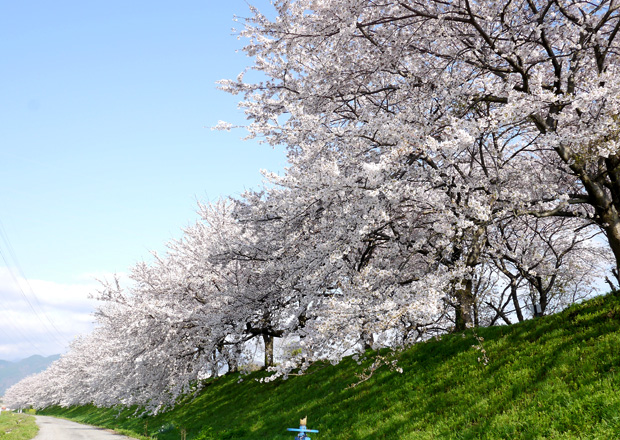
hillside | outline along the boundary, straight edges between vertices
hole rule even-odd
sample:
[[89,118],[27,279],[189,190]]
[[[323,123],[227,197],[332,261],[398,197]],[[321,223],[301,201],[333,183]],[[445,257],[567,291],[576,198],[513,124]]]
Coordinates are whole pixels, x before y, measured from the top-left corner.
[[4,361],[0,360],[0,396],[2,396],[6,390],[8,388],[22,379],[32,374],[38,373],[44,370],[54,361],[60,357],[60,355],[56,355],[45,357],[39,355],[35,355],[19,361],[15,362]]
[[[556,439],[612,439],[620,434],[620,295],[607,295],[570,308],[560,314],[511,326],[472,330],[419,344],[399,354],[399,364],[405,371],[401,374],[383,366],[369,380],[351,388],[365,368],[349,358],[337,366],[317,365],[306,375],[264,384],[254,381],[261,373],[245,377],[235,374],[212,380],[198,397],[179,406],[173,411],[155,417],[131,418],[131,411],[123,411],[117,419],[118,410],[81,407],[68,409],[48,408],[43,413],[142,434],[146,432],[163,440],[182,438],[181,429],[187,430],[187,439],[294,439],[294,434],[285,432],[287,427],[297,427],[299,417],[307,415],[309,428],[320,429],[320,434],[311,434],[312,440],[437,439]],[[489,359],[486,365],[481,346]]]

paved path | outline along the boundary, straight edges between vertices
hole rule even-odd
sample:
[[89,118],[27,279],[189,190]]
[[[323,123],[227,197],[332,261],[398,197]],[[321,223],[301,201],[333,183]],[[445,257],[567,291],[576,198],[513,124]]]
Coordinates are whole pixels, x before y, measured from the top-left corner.
[[33,440],[115,440],[132,439],[129,437],[118,435],[106,430],[65,420],[47,416],[35,416],[38,425],[40,429],[38,434]]

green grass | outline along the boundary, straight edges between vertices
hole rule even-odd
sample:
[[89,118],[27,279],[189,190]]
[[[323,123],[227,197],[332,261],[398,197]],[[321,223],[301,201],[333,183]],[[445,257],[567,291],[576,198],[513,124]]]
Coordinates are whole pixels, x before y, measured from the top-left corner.
[[0,413],[0,439],[23,440],[28,440],[34,438],[38,432],[38,427],[33,416],[25,414],[18,414],[7,411]]
[[608,295],[574,306],[560,314],[508,327],[495,327],[475,330],[488,356],[488,364],[478,360],[482,353],[474,347],[478,342],[472,330],[417,345],[397,355],[404,374],[382,367],[368,380],[353,388],[349,387],[364,368],[348,358],[336,366],[316,365],[305,375],[263,384],[256,381],[264,372],[244,377],[234,374],[211,381],[198,397],[156,417],[134,418],[128,410],[108,409],[98,409],[93,407],[49,408],[41,413],[152,436],[162,440],[181,439],[181,428],[186,430],[188,440],[231,439],[293,439],[294,435],[286,432],[286,427],[297,427],[299,418],[308,415],[308,426],[321,432],[310,436],[315,440],[442,439],[620,439],[620,296]]

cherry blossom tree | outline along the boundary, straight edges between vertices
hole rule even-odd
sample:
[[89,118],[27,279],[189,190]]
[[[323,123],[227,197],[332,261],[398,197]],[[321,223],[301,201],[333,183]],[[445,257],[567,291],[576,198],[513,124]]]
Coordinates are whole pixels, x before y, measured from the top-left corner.
[[[323,358],[337,362],[342,356],[372,347],[404,345],[456,326],[455,314],[445,308],[455,279],[463,278],[469,269],[460,265],[465,272],[457,275],[455,261],[442,259],[442,252],[431,252],[441,240],[447,234],[458,243],[466,242],[448,231],[438,231],[425,222],[382,224],[403,206],[384,202],[381,210],[366,212],[363,219],[363,198],[348,197],[359,191],[338,187],[339,203],[329,203],[332,185],[321,189],[322,199],[316,193],[279,189],[266,194],[247,192],[245,199],[201,206],[202,221],[187,229],[182,239],[169,244],[169,251],[149,264],[139,263],[130,274],[135,284],[123,289],[116,280],[105,284],[100,292],[96,331],[72,344],[71,351],[40,375],[13,388],[8,395],[16,404],[36,406],[90,404],[101,406],[136,405],[155,413],[173,406],[179,397],[200,389],[200,381],[242,363],[244,346],[266,330],[277,336],[300,339],[300,353],[273,367],[277,377]],[[505,262],[525,280],[543,278],[581,285],[592,264],[563,269],[564,259],[577,258],[588,264],[588,258],[581,248],[591,246],[590,260],[596,261],[597,249],[589,244],[586,235],[546,218],[527,222],[486,223],[484,235],[503,244]],[[494,261],[488,253],[492,249],[498,259],[500,244],[484,248],[471,278],[474,324],[484,323],[482,293],[486,277],[478,273]],[[359,223],[349,225],[347,211],[359,209]],[[348,248],[334,247],[333,234],[338,235]],[[266,343],[266,367],[272,355]],[[420,219],[440,221],[427,213]],[[334,225],[333,217],[343,219],[341,225]],[[453,255],[456,247],[448,247],[448,256]]]
[[522,217],[509,224],[499,224],[497,230],[498,234],[489,239],[502,241],[494,246],[496,257],[491,261],[505,279],[518,321],[523,321],[524,315],[520,301],[520,293],[526,290],[525,295],[528,306],[539,304],[541,308],[541,315],[554,313],[577,301],[593,295],[595,281],[602,278],[607,267],[612,258],[606,248],[593,237],[599,233],[592,227],[586,227],[580,222],[570,218],[555,219]]
[[516,135],[509,140],[510,153],[521,158],[518,173],[522,189],[508,195],[516,212],[538,216],[566,216],[591,219],[602,228],[619,265],[620,246],[618,139],[618,30],[620,26],[618,6],[615,1],[588,2],[573,0],[524,0],[504,2],[462,0],[449,2],[431,0],[345,1],[274,1],[278,18],[270,20],[256,9],[240,34],[250,40],[245,52],[256,60],[253,68],[267,77],[259,83],[245,82],[243,74],[235,81],[221,81],[223,90],[243,94],[250,135],[264,137],[268,143],[288,145],[290,160],[302,170],[308,161],[325,160],[338,154],[341,166],[351,160],[377,164],[389,158],[406,168],[416,161],[425,161],[439,151],[450,157],[485,133],[495,134],[512,126]]

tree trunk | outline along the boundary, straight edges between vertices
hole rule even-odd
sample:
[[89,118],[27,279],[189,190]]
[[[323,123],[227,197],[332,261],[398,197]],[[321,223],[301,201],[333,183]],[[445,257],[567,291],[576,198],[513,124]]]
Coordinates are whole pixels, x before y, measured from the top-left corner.
[[479,327],[480,326],[479,313],[479,307],[478,302],[474,300],[473,306],[474,324],[475,327]]
[[616,263],[616,273],[620,275],[620,219],[614,208],[613,213],[609,213],[612,215],[606,216],[609,220],[605,220],[603,226],[606,233],[607,239],[611,249],[615,257]]
[[265,368],[269,367],[274,366],[274,337],[268,334],[263,333],[264,349],[264,364]]
[[605,232],[608,242],[616,261],[616,269],[620,275],[620,216],[618,211],[620,207],[620,157],[615,154],[604,160],[606,176],[609,180],[605,182],[599,181],[598,177],[600,170],[595,173],[590,173],[585,166],[579,164],[571,154],[562,146],[555,149],[560,156],[580,179],[588,196],[586,203],[591,205],[595,210],[596,216],[594,220]]
[[537,283],[539,287],[539,302],[541,309],[541,316],[544,316],[546,310],[549,303],[549,294],[555,282],[555,274],[546,286],[543,285],[542,279],[539,275],[536,279]]
[[457,299],[457,303],[455,307],[455,327],[454,331],[457,332],[464,331],[473,324],[473,314],[474,300],[472,290],[472,280],[466,280],[464,289],[459,289],[456,293]]
[[373,347],[374,338],[373,334],[365,330],[363,330],[361,335],[361,339],[364,351],[365,350],[372,349]]
[[512,279],[511,278],[510,291],[510,295],[512,299],[516,314],[519,322],[523,322],[524,318],[523,319],[523,314],[519,303],[517,293],[518,287],[514,281],[516,280]]
[[[464,288],[457,291],[456,294],[457,304],[455,308],[455,330],[456,332],[465,330],[474,323],[474,313],[475,301],[473,289],[473,281],[470,276],[465,282]],[[466,266],[473,270],[478,264],[481,253],[485,243],[484,234],[486,230],[485,225],[481,225],[474,231],[471,243],[471,249],[466,258]]]
[[229,373],[233,373],[238,371],[238,366],[237,359],[230,357],[226,359],[228,370]]

